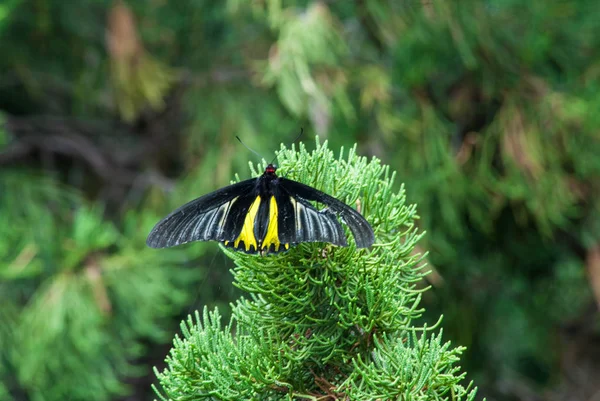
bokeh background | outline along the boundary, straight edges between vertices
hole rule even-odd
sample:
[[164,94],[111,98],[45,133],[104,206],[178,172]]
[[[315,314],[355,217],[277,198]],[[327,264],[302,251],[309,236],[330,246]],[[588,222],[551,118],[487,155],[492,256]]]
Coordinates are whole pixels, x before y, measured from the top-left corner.
[[455,344],[469,347],[460,363],[488,400],[600,400],[600,6],[593,0],[327,0],[317,1],[249,0],[123,0],[2,0],[0,10],[0,401],[152,400],[153,366],[161,367],[182,317],[206,304],[228,314],[228,303],[240,295],[231,282],[230,263],[214,242],[155,252],[145,247],[145,238],[152,225],[169,211],[187,201],[229,183],[236,173],[247,179],[249,162],[259,159],[236,141],[236,134],[269,161],[282,142],[289,144],[303,126],[309,148],[317,134],[335,149],[358,143],[359,154],[378,157],[397,171],[411,202],[417,203],[430,269],[423,321],[433,323],[443,313],[444,336]]

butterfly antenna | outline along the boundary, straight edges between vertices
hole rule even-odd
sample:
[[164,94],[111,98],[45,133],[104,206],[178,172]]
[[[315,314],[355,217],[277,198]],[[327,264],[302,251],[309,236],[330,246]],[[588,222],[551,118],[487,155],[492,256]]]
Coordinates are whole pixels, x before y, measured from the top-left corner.
[[[302,136],[303,132],[303,128],[302,126],[300,132],[297,136],[292,142],[292,144],[296,143],[301,136]],[[271,165],[277,158],[277,156],[275,156],[271,162]]]
[[264,159],[260,154],[252,149],[242,142],[242,140],[237,136],[236,135],[236,139],[247,149],[256,155],[262,160]]
[[294,140],[293,142],[292,140],[292,144],[296,143],[301,136],[302,136],[304,131],[302,126],[300,132],[298,135]]

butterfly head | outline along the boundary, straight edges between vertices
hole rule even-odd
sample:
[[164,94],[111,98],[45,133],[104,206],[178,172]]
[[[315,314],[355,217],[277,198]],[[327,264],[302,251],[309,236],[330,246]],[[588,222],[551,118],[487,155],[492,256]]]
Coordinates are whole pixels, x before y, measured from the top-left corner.
[[277,166],[271,163],[265,169],[265,174],[270,175],[275,175],[277,168]]

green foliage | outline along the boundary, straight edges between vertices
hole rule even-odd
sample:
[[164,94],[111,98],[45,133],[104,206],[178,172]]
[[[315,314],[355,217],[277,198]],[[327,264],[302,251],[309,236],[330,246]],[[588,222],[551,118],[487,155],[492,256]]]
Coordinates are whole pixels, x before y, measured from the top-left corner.
[[[417,107],[403,114],[410,126],[400,126],[395,131],[406,139],[397,158],[405,165],[402,169],[418,175],[414,187],[416,199],[422,199],[434,189],[445,200],[436,202],[434,208],[443,203],[440,216],[447,225],[460,227],[461,214],[467,214],[469,222],[484,230],[490,230],[499,214],[506,206],[511,208],[522,225],[533,222],[543,234],[550,235],[554,230],[567,226],[569,219],[582,216],[581,194],[573,190],[574,182],[591,180],[600,170],[600,164],[595,156],[600,150],[594,129],[583,127],[585,116],[571,110],[589,108],[599,100],[583,93],[587,83],[573,83],[570,94],[563,90],[562,83],[596,68],[584,55],[592,37],[590,22],[599,18],[587,2],[556,3],[548,7],[546,2],[536,1],[526,8],[512,2],[501,3],[492,8],[484,2],[472,1],[468,5],[433,1],[433,16],[419,15],[411,19],[411,29],[395,49],[395,80],[403,87],[417,91],[430,90],[428,96],[413,99]],[[449,152],[466,133],[472,143],[464,143],[465,160]],[[423,35],[431,35],[430,43],[446,51],[421,52]],[[582,29],[572,34],[572,20],[566,17],[574,14],[580,15]],[[464,127],[479,112],[483,121],[480,127]],[[427,158],[408,157],[417,151],[427,154]],[[556,63],[555,70],[551,70],[551,62]],[[571,40],[558,40],[568,36]]]
[[479,385],[492,387],[504,380],[511,382],[520,374],[538,384],[548,385],[560,375],[557,371],[561,356],[554,346],[559,328],[582,315],[592,300],[581,254],[600,240],[600,213],[598,177],[600,173],[598,130],[600,125],[594,113],[585,113],[600,102],[598,80],[583,78],[597,75],[598,63],[589,48],[599,41],[591,32],[597,28],[598,10],[585,0],[562,3],[531,2],[525,7],[519,2],[501,2],[492,6],[482,1],[456,2],[432,2],[429,12],[409,14],[400,40],[394,43],[393,82],[409,105],[399,112],[382,106],[376,113],[394,113],[381,119],[392,123],[379,126],[390,133],[390,147],[394,147],[394,167],[407,176],[410,198],[419,204],[423,228],[429,232],[425,247],[431,251],[429,262],[440,269],[445,285],[437,290],[437,312],[444,311],[452,338],[469,347],[466,361],[470,370],[482,369]]
[[[0,334],[1,358],[8,368],[0,372],[3,381],[12,387],[20,386],[32,400],[51,400],[74,399],[105,400],[111,396],[128,392],[122,378],[143,373],[133,362],[143,352],[142,341],[165,342],[167,332],[165,324],[176,309],[188,301],[188,294],[180,289],[197,280],[197,273],[185,272],[178,267],[185,255],[180,252],[162,255],[151,254],[138,233],[136,239],[124,240],[121,235],[148,230],[148,224],[139,224],[139,218],[129,216],[129,232],[122,232],[104,217],[101,208],[91,208],[75,193],[64,188],[47,178],[37,178],[28,173],[3,172],[0,177],[0,218],[3,222],[0,232],[0,301],[2,305]],[[170,274],[168,268],[181,270],[177,275]]]
[[[419,229],[429,232],[418,247],[428,251],[427,261],[434,273],[426,277],[436,289],[423,294],[423,321],[432,324],[444,313],[444,336],[467,348],[461,360],[484,394],[499,400],[523,398],[523,392],[544,396],[564,388],[555,398],[592,398],[598,389],[568,372],[583,372],[580,377],[599,377],[594,364],[598,328],[590,323],[596,320],[588,253],[600,244],[600,112],[600,8],[591,0],[548,1],[412,0],[316,1],[161,1],[123,0],[135,18],[134,30],[123,36],[142,46],[129,53],[151,63],[139,71],[135,62],[117,66],[107,42],[108,18],[116,1],[3,0],[0,5],[0,110],[5,128],[0,130],[0,218],[8,218],[0,231],[0,395],[32,397],[19,378],[26,371],[14,351],[23,318],[39,291],[62,286],[95,311],[92,318],[69,306],[69,313],[115,337],[119,333],[166,333],[169,324],[157,324],[150,304],[163,313],[178,314],[181,303],[164,301],[195,290],[186,267],[193,266],[204,279],[197,301],[210,304],[229,291],[228,259],[212,244],[197,243],[183,249],[155,254],[143,248],[148,228],[173,208],[223,185],[253,157],[235,141],[236,135],[268,160],[276,143],[289,143],[301,126],[326,138],[333,149],[356,141],[361,154],[376,155],[398,173],[409,201],[419,205]],[[102,304],[90,289],[110,286],[111,314],[99,325]],[[159,347],[129,350],[128,366],[137,365],[137,356],[163,359]],[[318,178],[333,190],[340,186],[327,167]],[[85,277],[95,263],[101,266],[102,285]],[[42,364],[62,363],[48,345]],[[56,380],[46,374],[44,381],[63,388],[69,377]],[[124,374],[101,374],[122,382],[130,369],[123,367]],[[62,325],[72,338],[79,323]],[[362,199],[363,192],[340,195]],[[24,355],[22,362],[33,363],[37,359]],[[154,279],[169,283],[159,289]],[[73,340],[66,350],[79,350]],[[587,347],[575,354],[572,347]]]
[[21,0],[10,0],[1,5],[0,6],[0,33],[1,33],[4,21],[9,17],[11,12],[13,9]]
[[[310,113],[322,113],[332,108],[332,100],[337,100],[337,106],[349,113],[349,100],[343,91],[346,81],[344,72],[338,67],[340,60],[347,51],[339,31],[340,27],[334,21],[327,7],[315,2],[300,16],[270,9],[267,17],[272,28],[278,30],[278,41],[271,50],[270,56],[260,71],[264,84],[275,86],[282,102],[294,115],[301,116]],[[319,131],[324,132],[326,126]]]
[[442,399],[473,399],[476,391],[463,388],[459,383],[464,377],[455,365],[462,350],[441,342],[441,334],[430,336],[426,328],[418,335],[413,321],[422,314],[419,304],[423,290],[417,287],[425,274],[420,263],[422,256],[413,252],[415,244],[421,237],[413,223],[416,217],[415,206],[406,206],[404,190],[393,191],[394,175],[375,158],[370,162],[356,155],[353,147],[345,158],[342,151],[337,159],[326,145],[317,143],[316,151],[309,153],[302,143],[297,151],[283,147],[278,155],[281,174],[326,191],[348,203],[360,205],[361,211],[374,227],[377,241],[370,251],[308,243],[300,244],[286,253],[269,257],[254,257],[222,248],[235,262],[235,285],[250,293],[250,299],[243,298],[234,304],[231,322],[223,328],[219,311],[198,313],[182,325],[184,339],[177,338],[167,360],[168,368],[157,375],[168,400],[224,399],[307,399],[340,398],[358,400],[393,399],[417,400]]
[[168,93],[172,85],[177,79],[176,74],[167,67],[146,53],[137,33],[137,26],[132,11],[122,2],[116,2],[111,8],[108,19],[107,43],[111,60],[111,75],[116,106],[121,117],[127,121],[132,122],[137,118],[147,109],[163,110],[165,106],[164,98]]
[[[372,353],[368,361],[363,361],[360,354],[354,362],[354,371],[340,387],[348,389],[347,395],[352,399],[362,400],[367,399],[399,399],[406,400],[459,399],[466,395],[468,399],[473,399],[475,395],[475,390],[466,389],[461,386],[457,386],[457,382],[465,377],[464,373],[460,375],[460,368],[454,365],[459,362],[463,347],[451,349],[449,342],[442,344],[441,333],[437,336],[428,337],[424,335],[418,336],[414,333],[399,341],[395,338],[384,338],[378,346]],[[373,340],[378,340],[375,335]]]

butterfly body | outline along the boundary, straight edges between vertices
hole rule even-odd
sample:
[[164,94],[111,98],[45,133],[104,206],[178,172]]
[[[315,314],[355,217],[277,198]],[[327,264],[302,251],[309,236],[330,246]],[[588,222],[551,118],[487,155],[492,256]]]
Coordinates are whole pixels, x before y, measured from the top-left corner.
[[[342,202],[322,192],[298,182],[277,176],[275,165],[269,164],[261,176],[231,185],[194,200],[176,210],[159,222],[148,235],[147,244],[154,249],[174,246],[193,241],[218,241],[227,246],[246,253],[263,255],[285,251],[292,246],[302,242],[328,242],[338,246],[347,246],[347,241],[338,216],[349,226],[355,238],[357,247],[370,247],[374,241],[374,235],[371,227],[362,215]],[[317,210],[309,201],[315,201],[326,205],[327,209]]]

